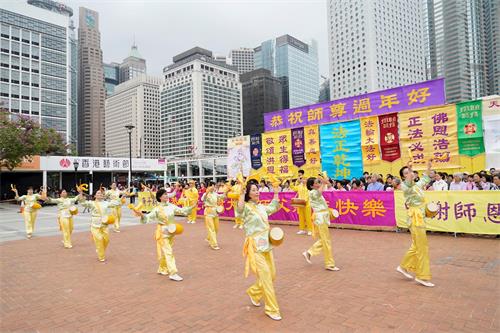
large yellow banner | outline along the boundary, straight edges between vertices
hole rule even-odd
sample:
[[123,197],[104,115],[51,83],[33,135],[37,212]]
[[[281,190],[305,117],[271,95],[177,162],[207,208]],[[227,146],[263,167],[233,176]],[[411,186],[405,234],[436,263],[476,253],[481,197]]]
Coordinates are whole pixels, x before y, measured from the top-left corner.
[[[428,202],[435,202],[439,208],[438,214],[433,218],[426,218],[426,224],[427,230],[436,231],[464,233],[479,234],[500,234],[500,192],[492,191],[432,191],[424,193]],[[404,197],[402,191],[395,191],[395,209],[397,226],[407,228],[407,211],[405,207]]]
[[269,174],[274,174],[280,177],[292,177],[296,168],[293,165],[291,151],[291,130],[283,130],[281,131],[277,131],[265,133],[262,134],[262,143],[263,147],[262,152],[262,158],[264,170]]
[[363,164],[372,164],[379,163],[381,159],[379,143],[379,126],[378,117],[374,116],[375,117],[370,117],[360,118],[361,132],[361,144],[363,160]]
[[414,165],[415,169],[423,169],[429,159],[433,159],[433,164],[436,169],[456,168],[460,166],[460,160],[458,148],[457,131],[456,112],[455,105],[448,105],[442,107],[434,108],[416,112],[405,112],[399,114],[400,138],[401,153],[403,161],[412,160]]
[[319,141],[319,127],[316,125],[304,127],[305,151],[306,163],[303,168],[305,172],[305,176],[308,177],[316,176],[321,170],[320,148]]

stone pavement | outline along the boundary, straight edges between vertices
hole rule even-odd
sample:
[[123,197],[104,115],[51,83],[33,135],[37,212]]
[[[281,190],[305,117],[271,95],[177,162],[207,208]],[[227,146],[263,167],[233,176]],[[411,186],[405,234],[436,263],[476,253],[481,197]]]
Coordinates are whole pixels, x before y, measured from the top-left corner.
[[39,237],[28,240],[7,241],[0,244],[1,317],[0,332],[9,332],[249,332],[500,332],[500,242],[495,239],[467,237],[454,238],[447,235],[429,235],[432,271],[436,288],[426,288],[404,278],[394,270],[410,243],[410,236],[406,233],[358,231],[331,229],[335,258],[342,271],[330,272],[323,269],[321,257],[314,257],[312,265],[306,264],[300,253],[312,244],[311,237],[295,235],[296,227],[284,226],[286,237],[284,244],[274,251],[277,270],[276,291],[283,318],[282,322],[274,322],[265,316],[262,308],[252,307],[244,291],[253,281],[255,277],[243,278],[242,231],[232,229],[232,223],[222,221],[219,236],[220,251],[210,250],[204,240],[206,230],[200,219],[196,225],[185,225],[185,233],[177,237],[174,249],[179,272],[186,280],[179,283],[157,274],[156,248],[153,238],[154,225],[125,226],[120,234],[112,233],[105,264],[97,261],[90,232],[78,232],[73,235],[74,248],[67,250],[62,247],[60,235]]

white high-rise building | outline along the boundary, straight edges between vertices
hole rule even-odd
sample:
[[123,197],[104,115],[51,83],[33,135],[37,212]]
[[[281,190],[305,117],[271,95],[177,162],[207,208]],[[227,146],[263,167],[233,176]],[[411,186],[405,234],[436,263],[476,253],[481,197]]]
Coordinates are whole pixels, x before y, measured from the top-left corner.
[[132,131],[132,156],[143,158],[161,158],[160,149],[160,86],[163,78],[148,76],[141,74],[134,78],[116,86],[114,93],[106,99],[105,108],[105,147],[106,153],[113,157],[125,157],[129,155],[128,134],[124,126],[131,125],[135,127]]
[[223,155],[227,154],[227,139],[242,133],[242,110],[241,85],[237,68],[214,59],[211,51],[196,47],[173,57],[173,64],[164,68],[165,83],[161,86],[161,134],[162,156],[167,158],[200,156]]
[[1,27],[0,46],[0,98],[1,106],[9,112],[12,120],[22,115],[29,117],[45,128],[52,128],[59,132],[67,143],[76,143],[76,95],[77,91],[76,80],[76,46],[72,20],[73,12],[71,8],[55,1],[29,0],[27,1],[3,1],[0,7],[0,21]]
[[424,28],[424,22],[422,18],[424,7],[421,0],[329,0],[327,5],[328,16],[330,86],[330,99],[335,99],[409,84],[426,80]]
[[238,48],[240,49],[231,50],[229,54],[228,60],[228,64],[232,65],[237,67],[240,74],[245,73],[251,71],[255,69],[254,58],[254,48]]

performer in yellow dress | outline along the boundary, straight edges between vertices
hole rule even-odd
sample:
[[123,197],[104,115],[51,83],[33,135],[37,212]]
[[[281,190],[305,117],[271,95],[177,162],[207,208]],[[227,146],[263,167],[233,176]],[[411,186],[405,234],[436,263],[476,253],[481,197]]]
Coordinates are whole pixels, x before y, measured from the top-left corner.
[[191,180],[187,183],[189,184],[189,188],[183,191],[183,195],[185,198],[185,206],[188,207],[195,207],[188,216],[187,223],[190,224],[194,224],[196,223],[197,211],[196,207],[197,207],[199,196],[198,190],[196,188],[196,184],[194,180]]
[[112,211],[116,218],[113,227],[113,232],[120,232],[120,225],[122,213],[121,201],[120,196],[124,196],[129,195],[129,191],[122,191],[117,188],[117,183],[113,182],[109,190],[105,191],[104,195],[106,200],[111,201],[115,205]]
[[403,258],[396,270],[409,279],[414,279],[410,272],[415,273],[415,281],[427,287],[433,287],[434,283],[430,282],[431,278],[427,236],[426,237],[425,213],[426,203],[423,189],[430,181],[429,174],[432,167],[432,161],[429,161],[427,167],[427,173],[422,176],[418,182],[414,181],[415,175],[412,169],[412,161],[400,170],[400,177],[404,180],[401,184],[401,189],[404,195],[406,204],[408,211],[408,222],[412,240],[411,246]]
[[15,194],[15,199],[18,201],[22,201],[24,205],[24,208],[22,213],[23,215],[27,237],[30,240],[34,231],[36,218],[39,207],[40,209],[40,205],[37,201],[43,199],[46,194],[42,193],[42,196],[33,192],[33,187],[29,186],[27,191],[27,195],[19,196],[17,189],[13,187],[12,190]]
[[311,206],[309,198],[309,191],[307,188],[307,178],[304,177],[304,171],[299,169],[299,177],[296,182],[294,186],[290,186],[293,191],[297,192],[298,196],[297,197],[306,201],[306,205],[303,207],[297,207],[297,210],[299,218],[299,231],[296,233],[299,235],[312,234],[312,213]]
[[263,299],[265,304],[265,312],[272,320],[281,320],[280,312],[274,289],[274,282],[276,274],[272,250],[272,246],[269,241],[269,232],[270,228],[268,220],[268,216],[279,210],[278,191],[278,187],[274,187],[274,197],[269,205],[264,205],[259,203],[259,193],[256,181],[251,181],[246,186],[238,202],[238,211],[243,220],[245,233],[246,237],[243,252],[246,257],[245,272],[245,276],[247,276],[250,268],[257,276],[256,282],[246,290],[252,304],[257,307],[261,305],[259,300]]
[[232,227],[236,229],[236,228],[243,229],[243,221],[237,210],[237,206],[239,199],[240,194],[242,190],[242,185],[233,180],[232,182],[231,180],[231,188],[227,196],[231,196],[235,198],[236,199],[231,199],[232,205],[234,209],[235,221],[235,225]]
[[155,234],[155,238],[157,242],[157,251],[159,263],[158,274],[164,275],[168,275],[171,280],[176,281],[182,281],[183,279],[178,273],[174,256],[173,251],[174,235],[169,233],[167,229],[168,225],[175,223],[175,214],[178,214],[187,216],[195,206],[181,208],[169,202],[170,199],[175,197],[175,191],[168,192],[164,189],[161,189],[156,192],[156,198],[159,203],[147,214],[141,216],[141,223],[145,223],[153,221],[157,222],[157,228]]
[[119,203],[115,202],[108,202],[104,200],[104,190],[100,189],[95,193],[95,201],[86,200],[81,188],[78,188],[79,194],[78,199],[82,206],[90,209],[91,217],[91,231],[95,245],[97,254],[99,261],[104,262],[105,260],[105,251],[109,243],[108,223],[113,221],[109,216],[114,216],[112,209],[116,207]]
[[69,249],[72,248],[71,236],[73,229],[73,216],[70,212],[70,207],[74,206],[78,200],[78,197],[68,198],[68,194],[66,190],[62,189],[59,194],[60,198],[53,198],[47,197],[46,202],[50,203],[57,204],[58,212],[57,218],[60,229],[63,235],[63,241],[64,247]]
[[219,194],[215,192],[215,182],[209,182],[206,191],[203,195],[201,199],[204,205],[205,224],[207,229],[207,237],[206,239],[209,243],[210,247],[215,250],[219,250],[220,248],[217,241],[217,233],[219,229],[219,218],[217,210],[218,205],[220,200],[222,200],[225,198],[225,194]]
[[330,211],[326,201],[322,194],[323,190],[327,187],[328,179],[325,177],[318,178],[312,177],[307,180],[307,187],[309,191],[309,199],[314,213],[313,216],[313,238],[319,236],[319,239],[306,251],[302,253],[306,261],[311,265],[311,257],[323,253],[324,259],[325,269],[332,271],[338,271],[339,269],[335,264],[332,252],[331,240],[329,228],[330,222]]

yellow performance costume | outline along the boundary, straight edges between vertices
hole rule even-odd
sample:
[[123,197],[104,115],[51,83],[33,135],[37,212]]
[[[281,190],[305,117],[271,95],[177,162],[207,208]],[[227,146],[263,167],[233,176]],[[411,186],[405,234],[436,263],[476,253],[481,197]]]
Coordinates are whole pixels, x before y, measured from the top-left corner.
[[335,270],[335,263],[332,252],[331,239],[329,230],[330,220],[330,212],[327,203],[322,194],[318,190],[314,189],[309,191],[309,195],[311,206],[314,212],[313,217],[313,237],[319,236],[319,238],[307,251],[311,257],[323,253],[325,268],[329,270]]
[[430,178],[424,174],[418,182],[411,182],[406,181],[402,182],[401,187],[404,194],[406,203],[408,207],[408,219],[409,229],[411,233],[412,241],[411,246],[401,261],[400,266],[407,271],[415,273],[416,277],[421,280],[431,280],[430,263],[428,248],[428,243],[426,233],[426,227],[424,219],[426,202],[424,196],[423,188],[430,182]]
[[246,291],[254,304],[259,304],[263,297],[265,304],[265,313],[272,316],[280,316],[279,306],[276,297],[273,283],[276,277],[276,273],[272,250],[272,246],[269,242],[269,233],[270,227],[268,221],[268,216],[279,210],[279,204],[278,200],[272,200],[269,205],[257,204],[250,202],[245,203],[244,208],[239,212],[244,222],[244,228],[246,236],[243,253],[246,257],[245,272],[245,277],[247,277],[250,269],[256,274],[257,278],[256,282],[250,287]]
[[31,236],[34,231],[35,226],[35,222],[38,210],[32,208],[35,203],[43,198],[38,194],[34,194],[30,195],[28,194],[15,198],[19,201],[23,201],[24,203],[23,216],[25,224],[25,227],[28,238],[31,238]]
[[299,231],[311,233],[312,231],[312,214],[310,201],[309,196],[309,191],[306,185],[299,181],[298,181],[295,186],[289,186],[293,191],[297,192],[298,196],[297,197],[306,201],[306,205],[303,207],[297,207],[297,210],[299,218]]
[[122,210],[120,198],[121,195],[126,195],[127,193],[128,192],[117,190],[119,189],[109,189],[111,190],[107,190],[104,194],[104,197],[108,200],[113,203],[114,209],[113,207],[112,212],[115,217],[115,221],[113,227],[114,231],[119,232],[120,232],[120,223],[122,214]]
[[194,187],[191,187],[183,191],[183,195],[186,199],[184,207],[195,207],[187,217],[188,223],[192,223],[192,224],[196,223],[197,211],[196,207],[197,207],[198,200],[199,196],[198,190]]
[[218,213],[216,209],[218,205],[218,201],[224,198],[226,196],[223,194],[218,194],[214,192],[206,192],[202,198],[205,208],[204,212],[205,218],[205,223],[207,230],[207,240],[211,248],[218,250],[219,248],[217,241],[217,233],[219,229],[219,218]]
[[241,192],[241,188],[242,189],[240,184],[236,184],[232,186],[230,191],[229,194],[235,197],[238,196],[238,198],[236,199],[231,199],[232,205],[234,209],[235,220],[235,224],[234,228],[238,228],[242,229],[243,227],[243,220],[237,210],[237,205],[239,200],[239,196]]
[[178,273],[175,260],[173,252],[174,235],[169,233],[167,229],[168,225],[175,223],[175,214],[187,216],[194,207],[185,207],[181,208],[173,204],[161,202],[152,209],[152,210],[141,219],[141,223],[147,223],[153,221],[157,221],[157,226],[154,237],[157,243],[157,253],[159,264],[157,273],[164,275],[174,275]]
[[108,224],[103,223],[103,218],[111,213],[112,208],[116,207],[117,202],[95,201],[89,201],[85,200],[80,204],[84,207],[89,209],[91,214],[91,231],[95,245],[97,254],[100,261],[105,261],[105,251],[109,243],[109,239]]
[[59,227],[62,232],[63,236],[63,243],[65,248],[72,248],[71,236],[73,229],[73,216],[68,209],[78,201],[78,197],[73,198],[56,198],[58,199],[48,198],[47,202],[57,204],[58,212],[57,216]]

